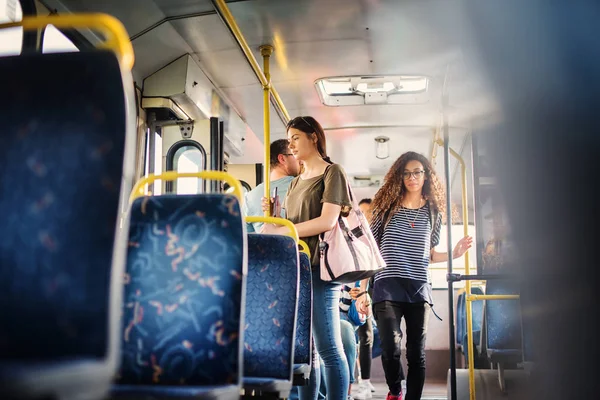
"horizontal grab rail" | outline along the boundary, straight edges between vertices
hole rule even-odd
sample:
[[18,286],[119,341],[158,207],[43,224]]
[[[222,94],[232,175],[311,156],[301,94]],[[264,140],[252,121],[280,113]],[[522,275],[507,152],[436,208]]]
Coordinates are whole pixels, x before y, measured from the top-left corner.
[[99,47],[103,48],[112,49],[119,57],[121,65],[131,71],[135,61],[133,48],[126,30],[121,22],[111,15],[100,13],[93,13],[91,14],[55,15],[35,17],[25,17],[20,21],[0,24],[0,30],[15,27],[21,27],[25,30],[31,30],[40,29],[52,25],[60,29],[88,28],[100,31],[105,37],[105,42]]
[[299,238],[297,230],[295,226],[291,221],[281,218],[272,217],[256,216],[249,216],[244,219],[248,223],[262,223],[275,224],[287,227],[290,231],[287,235],[292,237],[298,244],[299,242]]
[[298,245],[301,247],[300,252],[304,253],[308,255],[309,261],[311,258],[311,253],[307,243],[302,240],[298,240]]
[[516,300],[520,299],[520,295],[482,295],[473,294],[465,296],[467,301],[488,300]]
[[133,202],[136,198],[144,196],[144,187],[158,180],[167,180],[171,181],[180,178],[195,178],[211,180],[218,180],[227,182],[233,189],[233,193],[241,203],[242,201],[242,187],[240,182],[231,175],[225,172],[219,171],[207,171],[183,173],[173,171],[169,171],[158,175],[151,174],[139,180],[135,185],[131,193],[130,199],[130,203]]

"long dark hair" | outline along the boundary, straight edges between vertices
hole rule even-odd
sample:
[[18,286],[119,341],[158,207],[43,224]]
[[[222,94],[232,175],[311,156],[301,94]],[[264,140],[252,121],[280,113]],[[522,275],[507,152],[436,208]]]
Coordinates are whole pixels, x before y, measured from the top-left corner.
[[316,145],[317,145],[317,149],[321,157],[327,162],[331,164],[332,162],[330,158],[328,157],[326,149],[326,139],[325,135],[324,130],[317,120],[310,116],[298,116],[289,121],[287,124],[286,130],[293,128],[303,132],[309,136],[316,135],[317,140]]

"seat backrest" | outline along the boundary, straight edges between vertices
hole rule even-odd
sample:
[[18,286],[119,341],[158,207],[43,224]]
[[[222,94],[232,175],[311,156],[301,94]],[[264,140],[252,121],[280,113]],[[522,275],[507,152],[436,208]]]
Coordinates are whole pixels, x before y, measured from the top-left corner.
[[298,314],[296,332],[294,359],[294,364],[310,364],[312,348],[312,274],[310,260],[307,254],[299,253],[300,266],[299,270],[300,274],[300,284],[298,306]]
[[168,195],[135,199],[131,209],[129,244],[123,308],[122,361],[117,384],[203,385],[235,384],[240,382],[243,335],[244,295],[246,252],[246,237],[238,200],[234,196],[219,194],[198,195]]
[[[483,320],[483,312],[484,300],[477,300],[472,302],[472,320],[473,332],[481,331]],[[481,287],[472,287],[471,291],[472,294],[483,295],[484,293]],[[466,332],[466,316],[465,318],[465,334]]]
[[0,357],[3,363],[14,361],[21,363],[35,362],[46,365],[59,361],[111,361],[115,367],[117,354],[118,310],[112,307],[121,299],[121,279],[125,258],[126,232],[118,227],[120,207],[124,207],[122,177],[133,174],[124,160],[132,148],[135,133],[126,131],[136,125],[128,117],[130,88],[114,54],[105,50],[80,53],[28,54],[0,59],[2,127],[0,131],[0,228],[3,232],[0,247]]
[[[521,350],[521,322],[519,300],[485,300],[486,333],[487,349],[494,350]],[[495,279],[486,281],[486,295],[508,295],[519,294],[518,286],[513,282]]]
[[299,291],[299,259],[297,245],[292,237],[278,235],[248,234],[248,269],[244,361],[244,377],[253,377],[292,380],[295,333],[297,316]]

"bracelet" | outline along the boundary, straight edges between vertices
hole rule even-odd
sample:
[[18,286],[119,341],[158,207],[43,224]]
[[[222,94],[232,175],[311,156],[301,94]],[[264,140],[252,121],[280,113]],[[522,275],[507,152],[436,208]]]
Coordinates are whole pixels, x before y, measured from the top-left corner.
[[357,298],[362,296],[363,295],[367,294],[367,292],[365,291],[361,292],[355,297]]

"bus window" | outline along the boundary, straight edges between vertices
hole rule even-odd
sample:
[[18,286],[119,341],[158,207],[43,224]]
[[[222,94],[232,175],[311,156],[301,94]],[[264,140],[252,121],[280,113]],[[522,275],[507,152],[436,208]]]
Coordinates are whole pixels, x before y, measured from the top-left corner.
[[[205,165],[206,161],[203,152],[198,147],[191,145],[185,145],[178,148],[174,154],[172,162],[173,170],[179,172],[199,172],[205,169]],[[204,192],[202,179],[190,178],[179,178],[176,183],[176,194],[195,194]]]
[[45,53],[68,52],[76,52],[80,50],[61,32],[53,25],[48,25],[44,31],[42,52]]
[[[17,28],[4,29],[0,31],[0,56],[20,55],[22,47],[23,31],[21,27],[15,27]],[[0,23],[19,21],[22,19],[22,11],[20,3],[16,0],[0,0]]]

